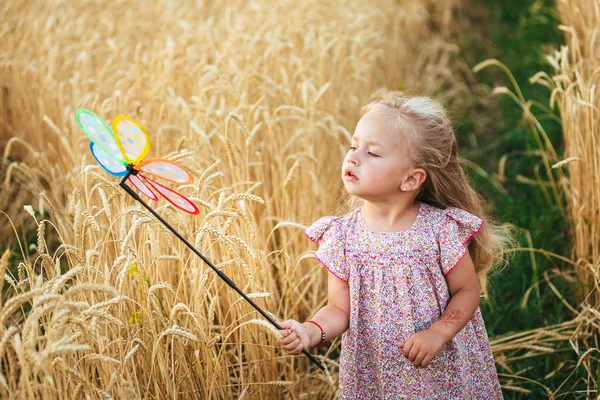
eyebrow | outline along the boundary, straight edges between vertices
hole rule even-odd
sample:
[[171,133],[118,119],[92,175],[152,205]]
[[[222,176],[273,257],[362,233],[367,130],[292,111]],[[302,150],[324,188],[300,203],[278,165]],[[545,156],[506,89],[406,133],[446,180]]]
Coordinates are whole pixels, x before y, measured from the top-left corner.
[[[381,147],[385,147],[379,143],[371,141],[366,141],[365,143],[368,145],[373,145]],[[355,141],[360,141],[357,138],[353,137],[352,138],[353,143]]]

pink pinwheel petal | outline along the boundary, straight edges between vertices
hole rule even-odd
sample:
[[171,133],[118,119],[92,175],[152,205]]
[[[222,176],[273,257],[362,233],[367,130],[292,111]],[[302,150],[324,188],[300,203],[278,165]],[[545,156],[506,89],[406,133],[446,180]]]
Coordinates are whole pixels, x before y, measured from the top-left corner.
[[142,193],[152,200],[154,201],[158,201],[158,196],[146,185],[142,179],[141,179],[136,175],[130,175],[129,178],[130,182]]
[[169,188],[138,173],[140,176],[158,192],[168,201],[176,207],[191,214],[199,214],[199,209],[188,198],[173,190]]

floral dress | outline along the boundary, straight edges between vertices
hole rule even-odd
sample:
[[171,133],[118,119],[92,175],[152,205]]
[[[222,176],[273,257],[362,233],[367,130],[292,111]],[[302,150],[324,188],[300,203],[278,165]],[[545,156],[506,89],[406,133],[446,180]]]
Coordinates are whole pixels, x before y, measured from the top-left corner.
[[341,218],[328,216],[320,219],[306,230],[307,237],[320,245],[315,257],[335,276],[348,283],[350,292],[350,318],[348,330],[343,334],[339,378],[339,399],[503,399],[487,334],[479,307],[465,327],[447,343],[426,368],[416,368],[403,355],[397,344],[408,340],[414,333],[428,329],[442,314],[451,298],[445,277],[466,253],[466,245],[482,226],[483,221],[475,216],[457,208],[440,209],[422,202],[413,225],[406,231],[392,232],[374,232],[368,228],[358,208]]

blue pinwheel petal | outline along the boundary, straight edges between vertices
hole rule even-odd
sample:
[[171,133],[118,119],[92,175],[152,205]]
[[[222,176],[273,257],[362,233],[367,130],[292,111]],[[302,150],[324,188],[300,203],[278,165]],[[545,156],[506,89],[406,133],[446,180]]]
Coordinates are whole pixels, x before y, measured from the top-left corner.
[[109,155],[102,147],[98,146],[93,142],[90,142],[90,149],[94,157],[99,164],[109,173],[115,176],[123,176],[127,174],[126,164],[117,160]]

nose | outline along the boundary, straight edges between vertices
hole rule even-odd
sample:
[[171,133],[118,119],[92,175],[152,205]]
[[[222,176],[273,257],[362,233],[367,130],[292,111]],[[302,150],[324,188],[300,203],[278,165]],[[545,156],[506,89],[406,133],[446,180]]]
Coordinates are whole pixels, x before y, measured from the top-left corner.
[[347,159],[349,163],[359,166],[359,160],[358,151],[354,150],[356,151],[350,151],[347,156]]

